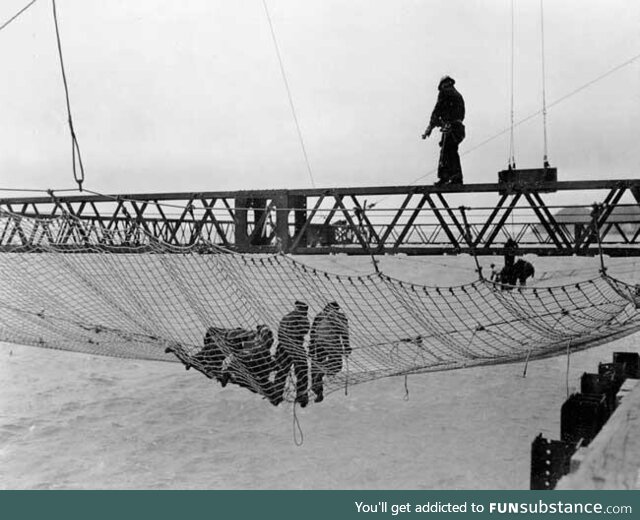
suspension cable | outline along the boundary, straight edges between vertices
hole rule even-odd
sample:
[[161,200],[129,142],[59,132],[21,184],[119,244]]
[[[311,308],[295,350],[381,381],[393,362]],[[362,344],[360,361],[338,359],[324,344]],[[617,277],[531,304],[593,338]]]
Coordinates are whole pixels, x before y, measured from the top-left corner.
[[511,82],[510,89],[510,139],[509,151],[508,168],[514,170],[516,166],[515,162],[514,139],[514,61],[514,46],[515,48],[514,39],[515,39],[514,32],[514,0],[511,0],[511,65],[510,78]]
[[544,149],[543,164],[544,168],[549,167],[548,155],[547,132],[547,121],[546,98],[545,60],[545,52],[544,29],[544,19],[543,0],[540,0],[540,5],[541,49],[542,85],[542,105]]
[[34,4],[37,0],[33,0],[29,3],[14,15],[1,25],[0,26],[0,31],[4,29],[6,27],[16,19]]
[[290,106],[297,131],[303,154],[312,187],[315,187],[315,183],[301,130],[289,85],[278,45],[274,27],[271,19],[266,0],[262,0],[267,19],[270,29],[281,73],[287,94]]
[[72,149],[72,163],[74,179],[78,184],[80,192],[82,190],[82,184],[84,180],[84,169],[81,156],[80,149],[74,129],[71,110],[68,85],[65,70],[63,59],[56,7],[56,1],[52,0],[53,15],[56,34],[57,44],[60,63],[66,101],[69,129],[70,129]]

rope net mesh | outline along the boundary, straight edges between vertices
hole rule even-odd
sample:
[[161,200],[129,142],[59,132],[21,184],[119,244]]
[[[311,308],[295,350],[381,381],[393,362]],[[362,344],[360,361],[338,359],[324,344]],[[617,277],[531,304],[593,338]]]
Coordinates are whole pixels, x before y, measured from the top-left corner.
[[[16,245],[12,251],[0,253],[0,341],[104,355],[154,360],[178,361],[220,383],[241,385],[277,404],[283,400],[306,403],[309,398],[319,401],[332,391],[379,378],[544,357],[599,344],[640,330],[638,287],[605,275],[565,286],[507,288],[486,280],[453,287],[430,287],[400,281],[381,273],[359,276],[330,274],[283,255],[239,255],[209,243],[180,249],[147,238],[144,246],[122,249],[91,243],[90,233],[68,216],[43,220],[0,212],[0,227],[5,243]],[[71,222],[86,242],[81,246],[59,245],[61,235],[69,236]],[[38,252],[28,252],[21,245],[42,234],[48,239]]]

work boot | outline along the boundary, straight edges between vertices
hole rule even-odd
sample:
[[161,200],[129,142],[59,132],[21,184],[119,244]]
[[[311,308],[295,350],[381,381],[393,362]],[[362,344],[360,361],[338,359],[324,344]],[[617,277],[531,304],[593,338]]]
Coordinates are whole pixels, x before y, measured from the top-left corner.
[[274,406],[278,406],[283,400],[284,399],[280,396],[268,396],[269,400]]
[[224,372],[221,376],[217,378],[223,387],[226,387],[229,382],[230,382],[231,378],[228,372]]
[[273,406],[277,406],[283,401],[283,397],[282,394],[278,395],[278,393],[275,388],[273,384],[272,384],[265,390],[265,395]]

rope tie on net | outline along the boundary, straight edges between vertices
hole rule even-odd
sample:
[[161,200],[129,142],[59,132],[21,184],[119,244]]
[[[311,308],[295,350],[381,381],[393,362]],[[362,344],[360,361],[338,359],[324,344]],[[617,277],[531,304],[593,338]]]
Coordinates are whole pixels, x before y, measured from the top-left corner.
[[566,355],[566,359],[567,359],[565,375],[566,393],[567,398],[568,398],[570,394],[569,385],[569,380],[570,362],[570,358],[571,340],[569,340],[567,344]]
[[405,393],[403,398],[405,401],[409,401],[409,391],[408,380],[408,376],[409,375],[405,374],[404,379],[404,389]]
[[347,396],[348,395],[349,375],[349,360],[348,356],[346,357],[345,358],[345,368],[346,366],[345,374],[344,391],[344,395]]
[[293,426],[292,424],[293,432],[293,439],[296,446],[302,446],[304,442],[304,438],[303,431],[301,427],[299,419],[298,420],[296,409],[297,405],[297,401],[294,401],[292,408]]

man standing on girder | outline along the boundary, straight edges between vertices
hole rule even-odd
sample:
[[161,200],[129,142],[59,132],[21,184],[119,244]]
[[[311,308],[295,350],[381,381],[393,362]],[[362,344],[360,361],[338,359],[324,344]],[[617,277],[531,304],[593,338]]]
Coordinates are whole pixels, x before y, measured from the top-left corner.
[[454,88],[455,80],[447,75],[440,79],[438,87],[438,98],[430,118],[430,122],[422,136],[423,140],[429,137],[433,129],[437,127],[441,128],[441,139],[439,144],[441,149],[438,167],[438,180],[435,186],[463,184],[463,179],[458,148],[459,144],[465,137],[465,127],[463,123],[465,115],[465,105],[462,95]]

